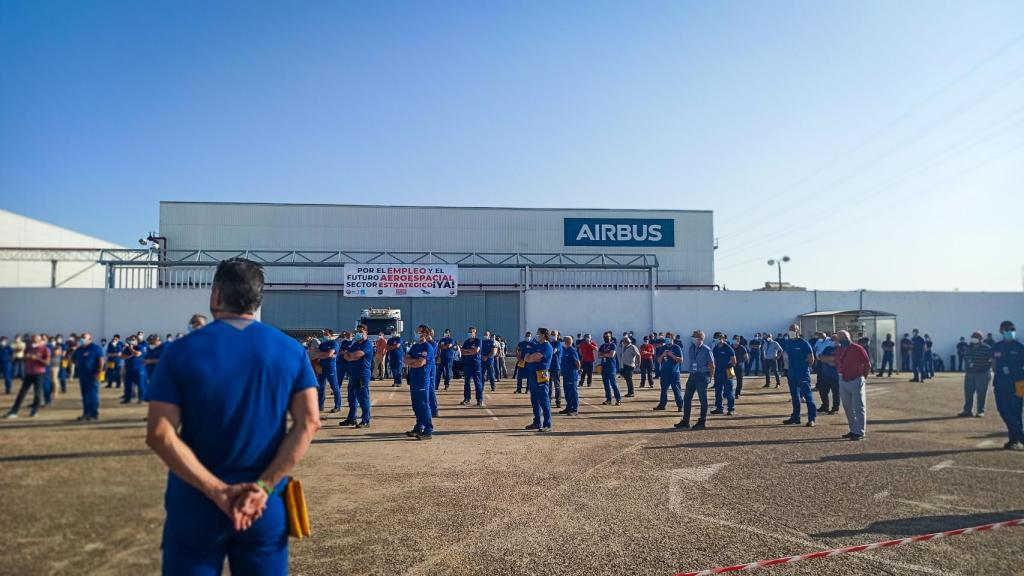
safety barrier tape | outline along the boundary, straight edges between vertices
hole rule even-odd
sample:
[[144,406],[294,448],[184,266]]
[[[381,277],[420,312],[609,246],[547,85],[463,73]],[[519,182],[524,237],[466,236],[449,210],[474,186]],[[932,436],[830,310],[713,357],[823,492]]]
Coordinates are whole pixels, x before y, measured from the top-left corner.
[[1009,527],[1024,525],[1024,518],[1020,518],[973,527],[921,535],[900,539],[842,548],[754,562],[746,564],[676,574],[675,576],[709,576],[719,574],[763,568],[822,558],[828,558],[841,555],[852,554],[885,548],[967,534],[989,531]]

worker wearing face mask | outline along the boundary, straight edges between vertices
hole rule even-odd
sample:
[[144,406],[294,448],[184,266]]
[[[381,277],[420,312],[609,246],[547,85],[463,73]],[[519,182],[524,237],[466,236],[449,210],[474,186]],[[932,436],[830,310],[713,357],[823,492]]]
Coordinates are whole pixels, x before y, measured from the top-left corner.
[[775,387],[779,389],[780,383],[779,361],[783,353],[782,346],[772,337],[771,333],[766,333],[764,337],[764,341],[761,348],[761,353],[763,357],[764,370],[765,374],[765,385],[761,388],[769,388],[772,374],[775,376]]
[[1003,321],[999,329],[1002,339],[993,346],[994,376],[994,392],[998,411],[1007,428],[1009,440],[1003,447],[1009,450],[1024,450],[1024,424],[1022,424],[1022,410],[1024,410],[1024,345],[1018,340],[1015,325],[1010,321]]
[[464,399],[461,405],[469,405],[471,401],[471,381],[475,392],[477,406],[484,406],[483,396],[484,398],[482,374],[481,341],[477,336],[477,331],[475,327],[470,327],[467,334],[467,339],[462,343],[461,352],[464,374]]
[[732,347],[727,344],[725,335],[719,331],[713,335],[716,342],[712,350],[715,366],[714,379],[715,401],[715,410],[710,413],[718,416],[724,413],[723,408],[727,409],[727,415],[734,415],[735,404],[733,372],[736,362],[736,354]]
[[806,401],[808,420],[806,426],[814,427],[816,418],[816,408],[810,385],[810,369],[814,363],[815,357],[814,352],[809,343],[800,336],[799,326],[792,324],[789,329],[786,340],[785,351],[787,358],[787,377],[793,408],[790,418],[782,422],[788,425],[801,423],[801,401]]
[[[859,441],[864,438],[866,431],[866,379],[871,371],[871,363],[867,351],[860,345],[851,341],[851,337],[848,331],[842,330],[837,333],[839,348],[835,352],[834,360],[839,377],[839,388],[842,407],[848,420],[849,432],[841,437],[854,441]],[[811,407],[809,402],[809,415]]]
[[[678,429],[691,429],[690,424],[691,405],[694,393],[698,394],[700,405],[700,418],[692,428],[692,430],[704,430],[706,423],[706,418],[708,411],[707,388],[716,367],[712,350],[704,343],[705,333],[700,330],[695,330],[692,334],[692,341],[688,348],[687,357],[689,361],[689,374],[683,398],[683,419],[673,426]],[[666,361],[675,361],[674,352],[667,356]]]
[[602,404],[605,405],[619,405],[621,400],[621,393],[616,381],[617,364],[616,351],[616,345],[613,341],[613,337],[611,333],[606,332],[603,337],[605,343],[599,348],[599,353],[601,360],[601,375],[604,387],[606,399]]
[[527,331],[523,340],[518,343],[516,349],[516,361],[517,359],[515,374],[516,385],[515,394],[519,394],[523,393],[523,382],[527,380],[527,374],[525,370],[525,362],[524,358],[529,347],[531,347],[533,341],[531,332]]
[[[964,351],[963,356],[965,366],[964,387],[964,403],[963,410],[957,415],[961,417],[984,416],[988,388],[992,380],[993,353],[992,348],[983,342],[983,334],[979,331],[974,331],[970,342]],[[977,414],[973,412],[976,398]]]

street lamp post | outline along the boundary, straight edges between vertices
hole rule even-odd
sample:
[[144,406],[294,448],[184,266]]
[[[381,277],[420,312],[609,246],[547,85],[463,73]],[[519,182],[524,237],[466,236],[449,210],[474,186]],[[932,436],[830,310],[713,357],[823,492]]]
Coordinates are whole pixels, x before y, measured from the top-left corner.
[[782,263],[786,262],[787,263],[791,260],[789,256],[784,256],[778,260],[773,259],[769,259],[767,263],[769,266],[773,266],[777,265],[778,269],[778,281],[777,290],[780,291],[782,290],[782,274],[781,269]]

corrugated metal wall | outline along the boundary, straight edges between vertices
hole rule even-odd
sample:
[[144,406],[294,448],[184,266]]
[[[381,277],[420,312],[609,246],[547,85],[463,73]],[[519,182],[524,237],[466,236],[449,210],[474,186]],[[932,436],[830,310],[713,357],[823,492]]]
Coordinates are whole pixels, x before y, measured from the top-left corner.
[[404,325],[403,338],[412,338],[416,325],[423,323],[430,325],[439,333],[447,326],[457,336],[465,333],[469,325],[477,326],[480,331],[487,330],[512,338],[519,332],[520,310],[520,292],[492,291],[462,292],[456,298],[349,298],[334,290],[322,291],[274,290],[265,292],[262,314],[262,321],[284,330],[307,330],[328,327],[337,330],[354,327],[362,310],[371,307],[401,309]]

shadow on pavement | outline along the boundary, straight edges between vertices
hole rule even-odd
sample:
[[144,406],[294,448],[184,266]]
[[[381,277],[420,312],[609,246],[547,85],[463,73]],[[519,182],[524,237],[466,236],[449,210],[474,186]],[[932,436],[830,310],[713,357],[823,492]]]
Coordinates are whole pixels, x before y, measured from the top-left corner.
[[968,453],[1000,451],[1000,448],[987,448],[985,449],[969,449],[899,452],[883,452],[852,454],[841,454],[824,456],[818,459],[812,460],[792,461],[788,464],[813,464],[829,462],[879,462],[920,458],[926,458]]
[[895,537],[903,537],[965,528],[1020,518],[1024,515],[1024,510],[1010,510],[1012,511],[953,515],[946,515],[926,516],[878,521],[859,529],[824,532],[810,535],[816,538],[848,538],[857,536],[861,534],[878,534]]
[[51,454],[30,454],[0,457],[0,462],[26,462],[55,460],[78,459],[119,457],[149,456],[150,455],[156,456],[153,452],[147,449],[132,449],[130,450],[118,450],[91,452],[59,453]]
[[[742,440],[730,441],[700,442],[694,442],[668,446],[644,446],[645,450],[681,448],[732,448],[756,446],[790,445],[801,444],[818,444],[823,443],[846,442],[846,440],[836,439],[808,438],[804,439],[751,440],[747,441]],[[685,434],[690,437],[695,434],[701,434],[701,432],[689,432],[683,431],[679,434]],[[720,430],[723,428],[714,428],[714,430]]]

